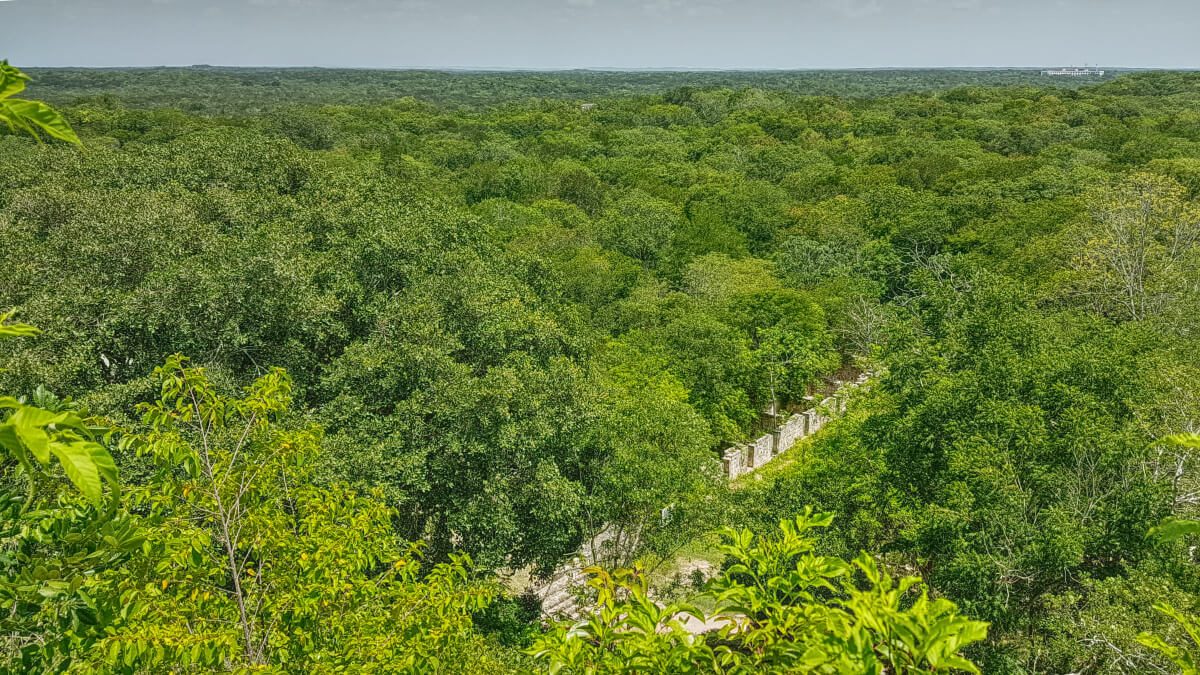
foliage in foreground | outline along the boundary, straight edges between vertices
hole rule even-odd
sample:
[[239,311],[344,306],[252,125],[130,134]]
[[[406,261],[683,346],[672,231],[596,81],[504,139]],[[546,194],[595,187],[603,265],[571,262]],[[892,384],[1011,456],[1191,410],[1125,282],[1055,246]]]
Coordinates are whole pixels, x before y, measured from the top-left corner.
[[[472,615],[492,602],[494,587],[475,578],[469,557],[455,556],[428,568],[422,564],[421,545],[405,545],[391,534],[392,513],[377,496],[359,496],[342,486],[316,488],[307,475],[320,438],[316,426],[289,426],[283,421],[292,397],[288,375],[276,369],[253,383],[242,398],[220,395],[204,373],[175,356],[158,372],[163,384],[160,401],[143,406],[144,429],[124,432],[121,445],[153,460],[158,470],[143,484],[121,493],[114,461],[97,436],[112,437],[113,427],[90,427],[70,404],[42,393],[39,407],[0,397],[0,445],[6,465],[0,526],[5,546],[0,562],[0,596],[9,608],[0,619],[0,670],[19,672],[97,672],[130,673],[231,671],[420,673],[487,671],[490,660],[472,629]],[[37,330],[23,324],[3,324],[0,316],[0,337],[32,336]],[[25,482],[25,495],[8,487]],[[111,486],[106,500],[100,479]]]
[[[1138,635],[1137,639],[1141,644],[1159,652],[1179,668],[1182,675],[1200,675],[1200,618],[1186,614],[1168,604],[1159,602],[1154,604],[1154,609],[1173,620],[1176,624],[1187,636],[1187,646],[1180,646],[1169,641],[1162,636],[1147,631]],[[1200,535],[1200,521],[1168,517],[1150,531],[1149,536],[1165,543],[1178,542],[1186,537]],[[1187,433],[1172,436],[1164,439],[1164,443],[1173,446],[1200,450],[1200,434]]]
[[6,59],[0,62],[0,119],[11,131],[22,130],[40,141],[37,129],[53,137],[81,146],[83,145],[67,121],[51,107],[40,101],[12,98],[16,94],[22,92],[31,78],[18,69],[8,64]]
[[[0,601],[5,609],[0,618],[0,669],[20,664],[26,672],[52,671],[69,663],[80,634],[86,634],[95,622],[94,611],[85,590],[90,578],[115,564],[141,543],[126,513],[118,510],[120,491],[116,466],[107,449],[97,441],[101,430],[89,424],[86,412],[39,389],[33,403],[0,395],[0,513]],[[35,336],[38,330],[26,324],[6,323],[10,314],[0,314],[0,339]]]
[[757,537],[748,531],[724,530],[721,549],[732,563],[710,583],[697,601],[712,600],[716,608],[707,618],[724,622],[715,634],[695,636],[682,624],[689,613],[702,621],[707,617],[693,604],[661,605],[648,597],[647,575],[638,567],[610,572],[592,567],[589,585],[598,591],[598,610],[592,618],[572,626],[560,625],[538,641],[534,652],[548,664],[549,673],[592,674],[639,672],[676,673],[829,673],[862,674],[979,671],[961,652],[967,646],[985,638],[988,624],[960,616],[954,603],[942,598],[930,598],[916,577],[891,578],[866,552],[850,563],[838,558],[815,555],[810,529],[829,526],[833,515],[813,513],[811,508],[793,521],[783,521],[777,534]]
[[494,589],[474,579],[469,558],[456,556],[425,570],[418,545],[403,545],[390,531],[393,514],[375,494],[360,496],[342,486],[315,487],[309,473],[319,448],[319,427],[287,425],[284,418],[291,401],[291,380],[277,369],[254,381],[242,399],[221,395],[202,370],[175,356],[159,370],[163,394],[157,403],[143,406],[145,431],[122,441],[160,468],[146,486],[133,491],[132,504],[142,513],[147,544],[123,569],[97,582],[109,597],[119,598],[122,615],[97,647],[111,667],[121,664],[151,668],[195,664],[211,669],[233,664],[281,672],[334,672],[352,666],[362,672],[395,673],[438,671],[440,661],[449,659],[465,672],[481,662],[471,651],[471,614],[489,605]]

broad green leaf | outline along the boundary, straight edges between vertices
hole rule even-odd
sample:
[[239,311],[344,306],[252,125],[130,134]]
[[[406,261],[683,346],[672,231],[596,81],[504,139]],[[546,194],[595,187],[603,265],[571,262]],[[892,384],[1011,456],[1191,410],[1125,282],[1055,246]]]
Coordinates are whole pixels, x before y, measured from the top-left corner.
[[102,502],[102,486],[98,468],[92,458],[92,452],[89,447],[89,443],[69,443],[52,442],[49,449],[59,460],[67,476],[85,496],[90,501],[98,508]]
[[1200,434],[1194,433],[1183,433],[1164,437],[1159,441],[1165,444],[1193,448],[1200,448]]
[[1174,542],[1187,535],[1200,534],[1200,522],[1170,517],[1166,517],[1156,526],[1150,529],[1148,536],[1164,542]]
[[118,469],[113,458],[106,448],[98,443],[89,443],[84,444],[100,476],[110,484],[110,488],[116,491],[119,485],[118,474]]
[[1156,610],[1165,614],[1176,620],[1192,639],[1193,643],[1200,644],[1200,628],[1193,619],[1185,616],[1173,607],[1165,603],[1160,602],[1153,605]]
[[9,423],[0,424],[0,448],[4,448],[15,454],[21,455],[23,452],[23,446],[16,431],[15,426]]
[[19,426],[42,427],[52,424],[61,424],[68,421],[71,416],[70,413],[55,413],[30,406],[19,406],[9,421],[13,424]]
[[37,460],[44,465],[48,465],[50,461],[50,453],[49,449],[50,437],[41,427],[17,424],[14,428],[16,434]]
[[24,120],[35,125],[51,136],[77,145],[82,146],[81,142],[66,120],[48,105],[39,101],[16,99],[0,99],[0,119],[6,119],[11,122],[16,122]]
[[26,324],[4,324],[0,323],[0,337],[22,337],[35,335],[39,332],[37,328]]
[[7,60],[0,60],[0,98],[6,98],[19,93],[25,89],[26,82],[31,81],[31,78],[15,67],[10,65]]

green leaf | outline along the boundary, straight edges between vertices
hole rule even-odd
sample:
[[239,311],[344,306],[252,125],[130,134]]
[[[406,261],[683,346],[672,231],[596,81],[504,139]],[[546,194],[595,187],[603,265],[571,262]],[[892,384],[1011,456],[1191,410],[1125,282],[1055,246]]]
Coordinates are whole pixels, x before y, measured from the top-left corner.
[[42,428],[28,425],[15,425],[14,429],[16,434],[24,445],[29,449],[37,460],[44,465],[48,465],[50,461],[50,453],[49,449],[50,437]]
[[85,496],[90,501],[99,508],[102,503],[102,486],[98,467],[92,458],[93,450],[89,447],[96,444],[82,442],[74,443],[66,443],[54,442],[49,445],[50,450],[59,460],[67,476]]
[[15,67],[10,65],[7,60],[0,60],[0,98],[6,98],[21,92],[25,89],[26,82],[31,81],[31,78]]
[[24,449],[17,433],[14,425],[8,423],[4,423],[0,425],[0,448],[5,448],[15,455],[22,456]]
[[1165,444],[1200,449],[1200,434],[1194,433],[1184,433],[1167,436],[1161,439],[1160,442]]
[[28,130],[31,123],[42,129],[46,133],[53,137],[81,146],[81,142],[66,120],[47,104],[37,101],[18,99],[0,99],[0,119],[19,125]]
[[111,488],[115,491],[118,489],[119,483],[117,466],[111,455],[105,447],[97,443],[89,443],[84,444],[100,476],[109,483]]
[[1163,542],[1174,542],[1187,535],[1200,534],[1200,522],[1170,517],[1166,517],[1160,523],[1149,531],[1148,536]]
[[0,337],[22,337],[35,335],[39,332],[37,328],[26,324],[4,324],[0,323]]
[[29,406],[21,406],[16,409],[9,422],[17,426],[42,427],[52,424],[61,424],[68,421],[71,416],[70,413],[55,413]]

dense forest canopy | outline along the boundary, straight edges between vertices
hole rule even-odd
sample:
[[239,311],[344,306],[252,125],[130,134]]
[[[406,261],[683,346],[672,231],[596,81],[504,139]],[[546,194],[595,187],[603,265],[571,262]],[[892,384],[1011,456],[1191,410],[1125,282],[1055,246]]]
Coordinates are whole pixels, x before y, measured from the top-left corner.
[[[1200,73],[1150,72],[1067,82],[1024,71],[905,71],[736,73],[461,73],[200,69],[31,70],[33,93],[57,105],[87,149],[0,129],[0,307],[19,310],[0,330],[0,415],[4,457],[4,666],[19,672],[201,672],[258,668],[274,672],[622,672],[634,666],[664,672],[1187,672],[1200,598],[1194,531],[1163,519],[1200,517],[1200,325]],[[847,413],[768,472],[730,486],[720,473],[720,450],[764,433],[775,409],[798,410],[838,380],[876,373]],[[614,570],[596,570],[591,595],[605,606],[585,628],[543,624],[511,579],[548,574],[604,527],[631,534]],[[715,554],[715,568],[694,598],[652,570],[684,555]],[[671,620],[691,607],[746,623],[700,639]]]

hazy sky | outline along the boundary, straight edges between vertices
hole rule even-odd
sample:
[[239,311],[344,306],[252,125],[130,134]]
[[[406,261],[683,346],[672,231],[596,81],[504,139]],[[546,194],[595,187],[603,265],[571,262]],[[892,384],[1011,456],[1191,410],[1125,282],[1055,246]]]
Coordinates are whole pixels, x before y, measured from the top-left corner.
[[0,0],[0,56],[20,65],[303,65],[371,67],[618,68],[789,68],[1072,65],[1093,64],[1139,67],[1200,67],[1200,0]]

